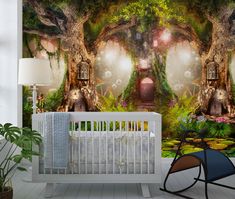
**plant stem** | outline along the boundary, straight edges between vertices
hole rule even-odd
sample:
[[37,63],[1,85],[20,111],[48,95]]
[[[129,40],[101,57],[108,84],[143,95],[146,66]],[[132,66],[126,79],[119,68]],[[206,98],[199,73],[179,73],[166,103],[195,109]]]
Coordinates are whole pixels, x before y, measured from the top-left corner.
[[6,139],[6,141],[2,147],[1,146],[0,152],[3,150],[6,145],[7,145],[8,141]]
[[15,163],[6,173],[4,176],[5,179],[11,171],[19,164],[17,163]]
[[1,168],[3,164],[7,158],[12,149],[13,145],[12,143],[11,146],[7,153],[7,154],[0,165]]
[[[11,156],[9,156],[5,158],[6,162],[3,168],[4,170],[8,162],[10,162],[10,159],[16,150],[17,149],[17,145],[15,148],[10,155]],[[14,145],[12,145],[11,149],[8,151],[10,152]]]
[[8,179],[4,181],[6,182],[3,183],[3,188],[6,184],[6,183],[10,181],[10,180],[14,175],[16,171],[16,169],[9,178],[8,176]]

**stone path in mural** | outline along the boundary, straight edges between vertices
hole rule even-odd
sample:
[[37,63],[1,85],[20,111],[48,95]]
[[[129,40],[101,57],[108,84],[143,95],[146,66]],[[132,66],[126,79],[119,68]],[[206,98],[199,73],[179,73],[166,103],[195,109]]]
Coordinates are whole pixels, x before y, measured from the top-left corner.
[[[205,140],[209,146],[209,147],[213,149],[218,150],[224,153],[230,157],[235,157],[235,139],[233,138],[222,139],[214,138],[205,138]],[[162,156],[165,157],[174,157],[175,154],[177,149],[180,142],[178,139],[163,139],[162,144]],[[193,145],[187,144],[187,143],[182,146],[181,153],[184,154],[200,151],[202,150],[202,148],[196,147]],[[196,143],[201,141],[199,140],[201,139],[188,138],[186,139],[194,142]]]
[[138,102],[136,105],[138,111],[146,111],[146,110],[150,111],[154,111],[155,109],[155,104],[152,102]]

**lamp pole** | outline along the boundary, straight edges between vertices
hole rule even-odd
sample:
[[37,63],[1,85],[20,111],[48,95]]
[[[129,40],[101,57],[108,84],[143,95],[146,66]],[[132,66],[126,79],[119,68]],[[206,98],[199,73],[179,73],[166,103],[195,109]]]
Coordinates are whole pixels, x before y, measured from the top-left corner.
[[36,106],[37,98],[37,91],[36,84],[33,84],[32,99],[33,97],[33,107],[32,105],[33,110],[33,114],[36,114],[37,112],[37,104]]

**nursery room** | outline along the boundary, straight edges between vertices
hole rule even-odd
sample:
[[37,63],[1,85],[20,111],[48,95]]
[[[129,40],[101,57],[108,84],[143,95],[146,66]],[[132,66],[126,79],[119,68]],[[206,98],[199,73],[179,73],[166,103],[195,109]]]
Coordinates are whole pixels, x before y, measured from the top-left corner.
[[0,199],[36,199],[51,198],[64,199],[143,198],[166,199],[176,198],[215,199],[235,199],[235,29],[235,0],[82,0],[0,0],[0,171]]

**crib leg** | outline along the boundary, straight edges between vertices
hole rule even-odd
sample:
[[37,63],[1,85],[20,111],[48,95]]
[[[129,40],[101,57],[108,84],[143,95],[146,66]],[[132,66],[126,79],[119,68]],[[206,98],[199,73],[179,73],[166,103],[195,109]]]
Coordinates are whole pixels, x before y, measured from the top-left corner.
[[53,196],[53,192],[54,184],[52,183],[46,183],[45,191],[44,196],[46,198],[52,198]]
[[143,197],[148,198],[152,197],[151,196],[148,184],[141,183],[141,188]]

